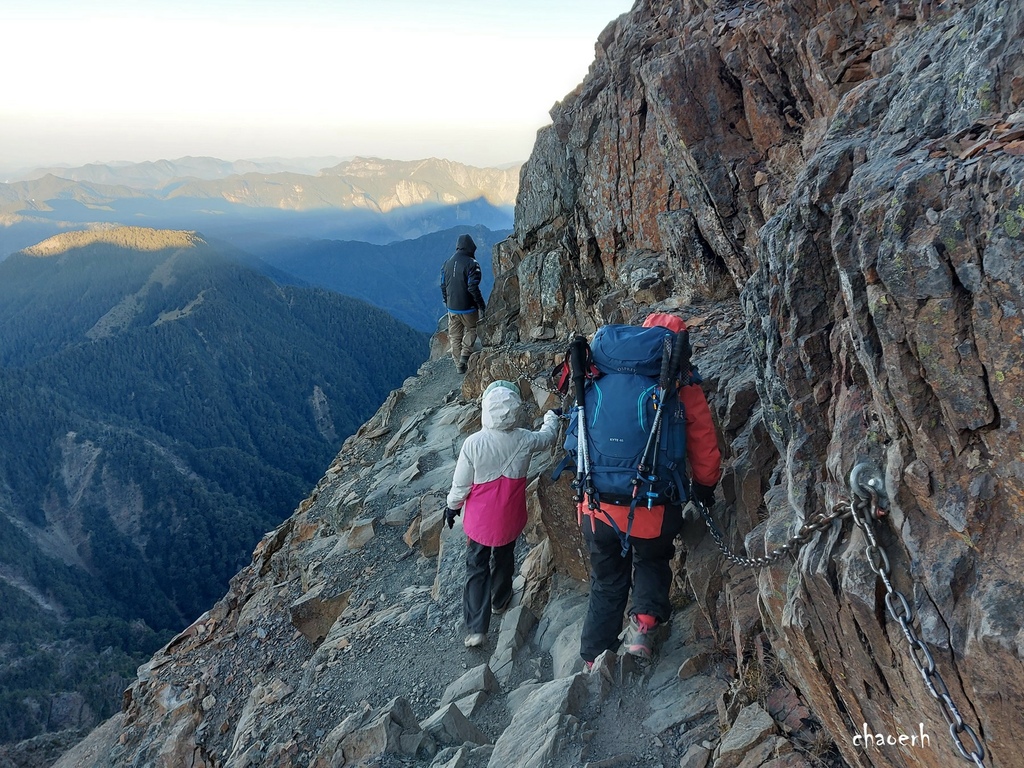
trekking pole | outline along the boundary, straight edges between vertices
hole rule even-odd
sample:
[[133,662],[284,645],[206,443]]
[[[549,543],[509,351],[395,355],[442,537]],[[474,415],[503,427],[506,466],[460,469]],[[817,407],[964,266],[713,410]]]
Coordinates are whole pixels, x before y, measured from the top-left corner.
[[637,497],[640,486],[645,480],[648,484],[649,488],[647,495],[649,509],[653,504],[653,499],[656,495],[653,488],[653,483],[657,480],[657,476],[653,474],[656,464],[662,420],[665,406],[665,397],[674,374],[673,365],[673,357],[675,353],[675,346],[672,340],[672,336],[666,336],[663,343],[662,364],[655,401],[656,412],[648,439],[637,469],[637,475],[634,479],[633,499]]
[[[663,369],[659,383],[661,387],[660,406],[663,410],[668,407],[669,391],[674,381],[677,385],[672,391],[678,393],[679,385],[689,377],[689,367],[688,334],[686,330],[676,333],[672,343],[669,370],[667,375]],[[660,446],[660,437],[661,427],[659,423],[658,439],[654,447],[652,466],[657,467],[657,457]]]
[[577,453],[579,461],[578,473],[574,483],[577,493],[576,503],[581,502],[585,493],[588,497],[592,509],[594,505],[590,474],[590,459],[587,444],[585,406],[585,395],[584,390],[589,362],[588,345],[585,337],[577,334],[569,345],[569,358],[575,392],[575,403],[577,418]]

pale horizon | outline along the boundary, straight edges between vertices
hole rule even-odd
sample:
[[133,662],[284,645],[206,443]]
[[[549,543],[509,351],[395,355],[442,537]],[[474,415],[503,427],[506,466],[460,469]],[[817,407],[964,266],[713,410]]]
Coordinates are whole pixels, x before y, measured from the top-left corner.
[[0,9],[0,38],[10,61],[29,62],[18,77],[6,77],[0,109],[0,171],[211,156],[228,161],[245,159],[372,156],[396,160],[441,158],[485,168],[526,161],[539,129],[550,123],[549,109],[581,83],[594,59],[594,47],[601,30],[632,6],[631,0],[522,0],[481,5],[475,0],[448,0],[430,3],[414,0],[297,0],[284,6],[270,0],[179,0],[7,0]]

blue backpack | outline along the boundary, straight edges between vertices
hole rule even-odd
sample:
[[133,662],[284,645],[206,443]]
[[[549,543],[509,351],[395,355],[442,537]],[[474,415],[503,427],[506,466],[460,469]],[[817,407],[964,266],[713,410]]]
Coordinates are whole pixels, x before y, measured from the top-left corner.
[[[627,325],[609,325],[599,328],[588,348],[583,337],[576,338],[575,358],[563,364],[561,391],[567,391],[569,371],[577,390],[576,406],[569,414],[569,426],[563,446],[568,454],[554,476],[571,463],[575,466],[576,503],[585,503],[592,512],[601,513],[601,503],[630,507],[625,531],[605,512],[604,516],[621,537],[625,554],[636,507],[686,502],[688,485],[685,471],[686,449],[686,414],[677,394],[680,386],[701,381],[690,361],[690,349],[687,331],[676,333],[661,327],[646,328]],[[580,414],[585,416],[581,440]]]

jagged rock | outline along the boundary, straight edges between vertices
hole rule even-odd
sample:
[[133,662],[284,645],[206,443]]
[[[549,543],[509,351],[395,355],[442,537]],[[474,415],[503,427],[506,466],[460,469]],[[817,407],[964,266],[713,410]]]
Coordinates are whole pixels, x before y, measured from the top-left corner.
[[553,676],[556,678],[568,676],[577,672],[582,668],[582,659],[580,655],[580,642],[583,620],[579,619],[566,627],[561,631],[551,646],[550,651],[552,658]]
[[483,766],[487,765],[494,750],[494,745],[489,745],[476,746],[470,750],[470,765],[474,766],[478,765]]
[[421,553],[427,557],[435,557],[439,552],[441,531],[444,524],[444,507],[437,507],[424,512],[420,518],[418,542]]
[[553,481],[548,477],[541,477],[538,482],[537,490],[540,507],[541,522],[549,540],[553,565],[555,570],[580,583],[586,583],[589,576],[589,558],[579,524],[577,522],[572,499],[573,491],[567,478],[563,476],[559,481]]
[[550,653],[559,636],[571,623],[581,623],[586,612],[588,600],[587,595],[571,589],[566,590],[566,584],[558,579],[557,573],[554,578],[553,590],[560,593],[548,603],[538,624],[534,638],[534,644],[541,652]]
[[355,520],[340,536],[331,556],[341,556],[348,552],[361,549],[374,535],[374,518]]
[[[777,729],[771,717],[760,705],[755,703],[742,709],[723,739],[717,751],[716,768],[736,768],[753,748],[762,742]],[[760,755],[761,760],[772,752]]]
[[766,701],[767,710],[771,717],[785,729],[790,732],[803,730],[806,722],[811,716],[810,712],[793,689],[787,686],[783,686],[774,689],[769,694]]
[[749,648],[751,640],[762,630],[760,607],[756,598],[758,590],[757,573],[751,569],[730,572],[730,578],[724,583],[724,588],[728,611],[728,619],[732,632],[733,647],[738,651],[737,666],[742,669],[743,663],[742,655],[745,649]]
[[627,667],[630,663],[619,657],[613,651],[607,650],[596,657],[589,672],[587,680],[591,701],[603,702],[616,682],[623,687],[626,683],[622,679],[623,667]]
[[324,582],[313,587],[303,596],[290,605],[289,614],[291,622],[311,643],[316,644],[325,638],[331,627],[347,606],[351,595],[351,590],[332,595],[324,595],[328,587]]
[[[414,757],[432,757],[436,750],[432,740],[420,738],[420,727],[407,701],[396,697],[378,710],[367,708],[346,718],[325,738],[323,746],[310,764],[310,768],[333,768],[345,765],[356,765],[389,754],[404,754]],[[402,739],[409,736],[413,739]]]
[[707,768],[712,755],[712,751],[700,745],[694,744],[689,747],[685,753],[680,759],[679,764],[679,768]]
[[443,706],[420,724],[421,728],[432,735],[443,744],[462,744],[469,743],[480,745],[491,743],[491,739],[470,721],[466,717],[455,703],[450,703]]
[[541,768],[556,758],[565,732],[568,716],[578,716],[587,698],[587,686],[582,674],[549,682],[541,686],[530,695],[517,710],[510,724],[498,739],[487,768],[505,768],[510,765],[519,768]]
[[414,548],[419,544],[420,538],[420,527],[421,519],[418,515],[409,525],[406,532],[403,537],[403,540],[410,549]]
[[405,485],[410,483],[422,474],[422,471],[419,457],[415,457],[409,466],[400,473],[397,478],[397,483],[401,485]]
[[489,664],[496,678],[503,682],[508,680],[512,673],[515,654],[524,644],[530,631],[535,626],[537,618],[526,606],[520,605],[509,610],[502,618],[501,627]]
[[760,768],[768,763],[770,759],[783,757],[793,751],[793,745],[784,738],[777,736],[771,736],[753,747],[747,752],[736,768]]
[[420,508],[420,500],[417,498],[411,498],[403,503],[389,509],[381,520],[386,525],[398,527],[408,526],[410,520]]
[[419,758],[430,758],[436,751],[437,745],[432,735],[425,731],[406,731],[400,736],[399,743],[399,750],[402,755]]
[[651,714],[643,721],[644,726],[657,735],[681,723],[687,723],[715,711],[717,698],[728,688],[727,682],[718,678],[701,675],[681,681],[677,686],[664,688],[650,699]]
[[470,756],[470,749],[464,745],[457,748],[449,747],[444,749],[439,752],[431,763],[429,768],[466,768],[469,762]]
[[[700,612],[696,605],[691,604],[682,610],[676,611],[672,617],[668,635],[664,638],[659,647],[653,670],[648,677],[646,683],[649,690],[657,691],[674,682],[680,677],[679,669],[698,649],[703,647],[698,635],[696,624],[700,619]],[[711,670],[708,675],[714,675]]]
[[476,692],[492,693],[500,689],[498,682],[487,664],[483,664],[469,670],[462,676],[447,687],[441,697],[440,704],[442,706]]
[[459,698],[453,701],[467,718],[471,718],[479,712],[480,708],[488,698],[488,693],[481,691],[476,692]]
[[553,569],[550,542],[545,537],[541,542],[532,548],[524,560],[520,570],[520,574],[523,580],[523,588],[516,594],[520,602],[532,610],[538,613],[542,612]]
[[534,693],[544,684],[535,679],[531,679],[523,682],[507,694],[505,702],[507,709],[514,715],[530,697]]
[[465,564],[467,540],[460,516],[452,529],[442,528],[436,565],[436,571],[431,596],[437,603],[461,606],[466,570]]

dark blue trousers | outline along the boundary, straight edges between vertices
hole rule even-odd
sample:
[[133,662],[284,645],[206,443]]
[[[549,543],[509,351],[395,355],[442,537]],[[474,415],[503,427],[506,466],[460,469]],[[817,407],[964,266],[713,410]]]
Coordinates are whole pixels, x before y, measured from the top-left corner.
[[600,514],[584,517],[582,525],[590,556],[590,593],[587,613],[582,630],[580,654],[585,661],[592,661],[604,650],[617,650],[625,612],[632,586],[632,605],[629,613],[654,615],[661,622],[667,622],[671,615],[670,591],[672,579],[671,562],[675,553],[674,538],[681,531],[683,522],[681,506],[666,506],[661,535],[654,539],[630,539],[630,550],[623,557],[620,538],[612,527],[602,522]]
[[493,606],[499,608],[505,606],[512,597],[513,579],[515,567],[514,556],[515,541],[499,547],[489,547],[468,539],[466,563],[467,567],[463,604],[465,625],[470,633],[484,633],[488,631]]

